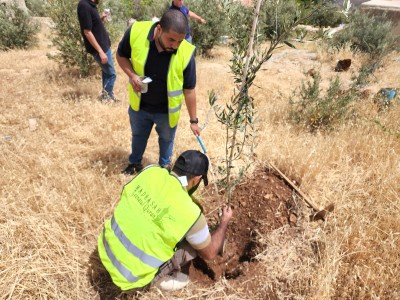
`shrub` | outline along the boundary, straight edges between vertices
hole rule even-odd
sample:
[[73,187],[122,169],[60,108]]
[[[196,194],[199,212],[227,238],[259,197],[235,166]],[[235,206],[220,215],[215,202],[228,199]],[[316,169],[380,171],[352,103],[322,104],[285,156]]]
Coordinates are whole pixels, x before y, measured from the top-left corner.
[[342,7],[337,4],[330,1],[322,1],[318,5],[314,6],[307,4],[302,3],[301,7],[303,11],[303,15],[311,15],[306,20],[305,24],[310,25],[321,27],[335,27],[343,23],[346,23],[346,16],[342,11]]
[[348,44],[353,52],[361,52],[369,54],[370,57],[376,59],[384,56],[394,49],[395,45],[395,38],[392,31],[392,24],[383,17],[370,16],[370,15],[356,11],[351,14],[349,23],[345,28],[334,35],[328,46],[331,48],[338,50],[345,48]]
[[292,32],[295,23],[296,25],[300,18],[300,10],[298,6],[295,1],[291,0],[279,2],[280,1],[269,1],[271,0],[263,2],[262,9],[260,20],[260,24],[261,32],[264,38],[268,40],[275,40],[279,35],[281,42],[286,40]]
[[137,9],[134,9],[133,12],[132,16],[136,19],[141,20],[150,20],[152,17],[157,16],[155,17],[161,18],[162,14],[167,10],[171,4],[172,0],[171,1],[165,0],[144,0],[139,2],[141,3],[137,5]]
[[[225,10],[227,18],[228,34],[231,39],[233,45],[244,45],[240,47],[245,47],[249,42],[252,26],[253,18],[253,14],[254,8],[247,6],[243,6],[240,1],[232,1],[225,6]],[[259,32],[259,27],[257,29]]]
[[29,15],[19,8],[14,4],[12,5],[1,5],[0,8],[0,49],[2,51],[16,48],[25,49],[33,46],[37,44],[37,34],[39,30],[39,24],[33,22]]
[[188,8],[206,20],[207,24],[203,24],[190,18],[189,19],[193,41],[193,44],[196,45],[197,53],[204,56],[208,56],[210,51],[218,42],[221,36],[224,35],[226,26],[224,15],[222,3],[217,0],[189,0],[184,3]]
[[351,111],[349,108],[349,104],[355,99],[356,91],[352,89],[348,91],[343,91],[341,88],[341,84],[338,76],[331,83],[325,95],[321,95],[320,83],[321,79],[319,74],[314,75],[313,82],[302,83],[298,96],[294,94],[289,99],[290,108],[289,113],[289,118],[294,124],[299,125],[311,131],[314,131],[320,129],[332,129],[335,125],[340,123],[347,117],[351,115]]
[[87,53],[80,30],[80,27],[76,12],[77,6],[77,2],[73,0],[49,0],[50,5],[49,14],[55,24],[53,31],[54,35],[52,39],[53,43],[59,51],[59,53],[54,55],[48,55],[49,59],[54,59],[62,65],[68,68],[74,67],[78,67],[81,75],[84,76],[88,76],[90,72],[92,62],[94,61],[91,55]]
[[[53,43],[59,51],[59,53],[55,55],[48,55],[49,59],[54,59],[67,68],[74,67],[78,67],[81,75],[84,76],[88,76],[94,64],[94,59],[86,50],[81,32],[76,10],[77,10],[77,1],[73,0],[49,0],[50,7],[49,12],[50,16],[55,24],[53,31],[54,35],[52,41]],[[111,8],[112,16],[112,21],[105,24],[110,34],[110,38],[113,43],[117,42],[126,26],[126,22],[123,16],[122,7],[118,8],[118,5],[106,6]],[[103,4],[105,5],[97,7],[100,13],[101,13],[108,3]]]
[[49,5],[47,1],[48,0],[26,0],[26,5],[29,10],[33,16],[43,17],[47,16],[48,12]]

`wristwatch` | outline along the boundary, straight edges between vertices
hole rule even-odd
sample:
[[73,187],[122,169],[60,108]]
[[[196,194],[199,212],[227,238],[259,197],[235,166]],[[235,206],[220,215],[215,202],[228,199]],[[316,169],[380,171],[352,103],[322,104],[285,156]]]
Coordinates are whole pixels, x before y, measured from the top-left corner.
[[198,124],[198,118],[194,119],[196,120],[190,120],[190,124]]

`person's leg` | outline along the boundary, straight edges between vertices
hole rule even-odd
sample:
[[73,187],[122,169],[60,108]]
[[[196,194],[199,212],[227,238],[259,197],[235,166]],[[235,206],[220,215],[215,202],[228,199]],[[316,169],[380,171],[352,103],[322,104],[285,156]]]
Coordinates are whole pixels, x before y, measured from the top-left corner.
[[147,145],[147,142],[151,132],[153,125],[152,115],[142,110],[135,111],[129,106],[128,112],[129,116],[132,135],[131,155],[129,156],[129,160],[130,164],[140,164],[145,150]]
[[114,66],[111,48],[110,47],[106,53],[106,54],[108,58],[108,62],[106,64],[102,64],[102,72],[103,88],[107,93],[110,97],[114,98],[114,94],[113,90],[116,79],[116,72]]
[[106,52],[106,53],[108,60],[107,64],[102,64],[99,56],[98,53],[94,54],[93,56],[95,60],[99,65],[101,67],[102,73],[102,95],[105,99],[108,96],[114,99],[114,95],[113,90],[116,79],[116,72],[114,67],[111,48]]
[[158,138],[160,152],[159,163],[161,166],[165,165],[169,165],[171,162],[171,158],[174,144],[174,140],[177,127],[171,128],[169,124],[169,118],[168,114],[154,114],[154,121],[156,124],[156,132],[158,133],[159,139]]
[[161,266],[158,273],[153,280],[152,283],[156,283],[162,278],[176,271],[180,271],[182,267],[188,264],[189,262],[197,257],[197,253],[195,249],[193,249],[185,240],[179,247],[172,258]]

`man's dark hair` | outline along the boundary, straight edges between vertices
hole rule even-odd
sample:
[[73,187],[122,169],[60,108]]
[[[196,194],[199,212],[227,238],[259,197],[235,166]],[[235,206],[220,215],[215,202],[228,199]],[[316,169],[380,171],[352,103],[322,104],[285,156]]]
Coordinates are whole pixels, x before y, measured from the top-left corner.
[[187,18],[183,13],[178,10],[172,9],[174,10],[169,10],[163,14],[159,23],[162,29],[167,32],[172,31],[173,31],[179,34],[186,34],[188,29],[188,22]]

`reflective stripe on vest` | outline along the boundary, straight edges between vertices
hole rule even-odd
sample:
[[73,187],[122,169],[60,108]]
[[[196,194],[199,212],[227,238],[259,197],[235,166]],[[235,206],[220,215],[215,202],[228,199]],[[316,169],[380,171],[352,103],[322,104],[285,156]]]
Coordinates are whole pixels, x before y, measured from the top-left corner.
[[[100,259],[112,278],[113,282],[123,290],[127,290],[145,286],[153,280],[160,266],[172,257],[178,244],[197,220],[201,213],[199,208],[191,199],[177,178],[164,169],[158,166],[153,166],[145,169],[129,182],[125,186],[121,195],[120,201],[115,209],[113,217],[105,223],[104,230],[100,235],[98,241],[98,250]],[[153,181],[157,177],[157,184]]]
[[120,228],[115,220],[114,216],[113,215],[111,222],[111,227],[114,232],[114,233],[118,238],[120,241],[129,252],[138,258],[144,263],[154,268],[159,268],[164,262],[150,255],[148,255],[133,244],[132,243],[125,235]]
[[[195,49],[196,48],[185,40],[183,40],[178,49],[176,54],[172,54],[167,76],[167,90],[168,102],[169,124],[171,128],[175,127],[177,124],[179,119],[184,96],[183,91],[183,72],[189,63]],[[150,21],[139,22],[132,24],[130,39],[131,51],[131,59],[133,68],[136,74],[143,76],[149,50],[150,44],[148,37],[149,32],[154,23]],[[128,85],[130,104],[133,110],[138,111],[140,108],[140,93],[136,93],[133,89],[131,84]]]
[[112,263],[125,278],[128,282],[133,283],[140,279],[141,278],[136,277],[123,265],[119,262],[111,250],[110,247],[105,238],[104,231],[103,234],[102,241],[105,248],[107,254],[109,258]]

